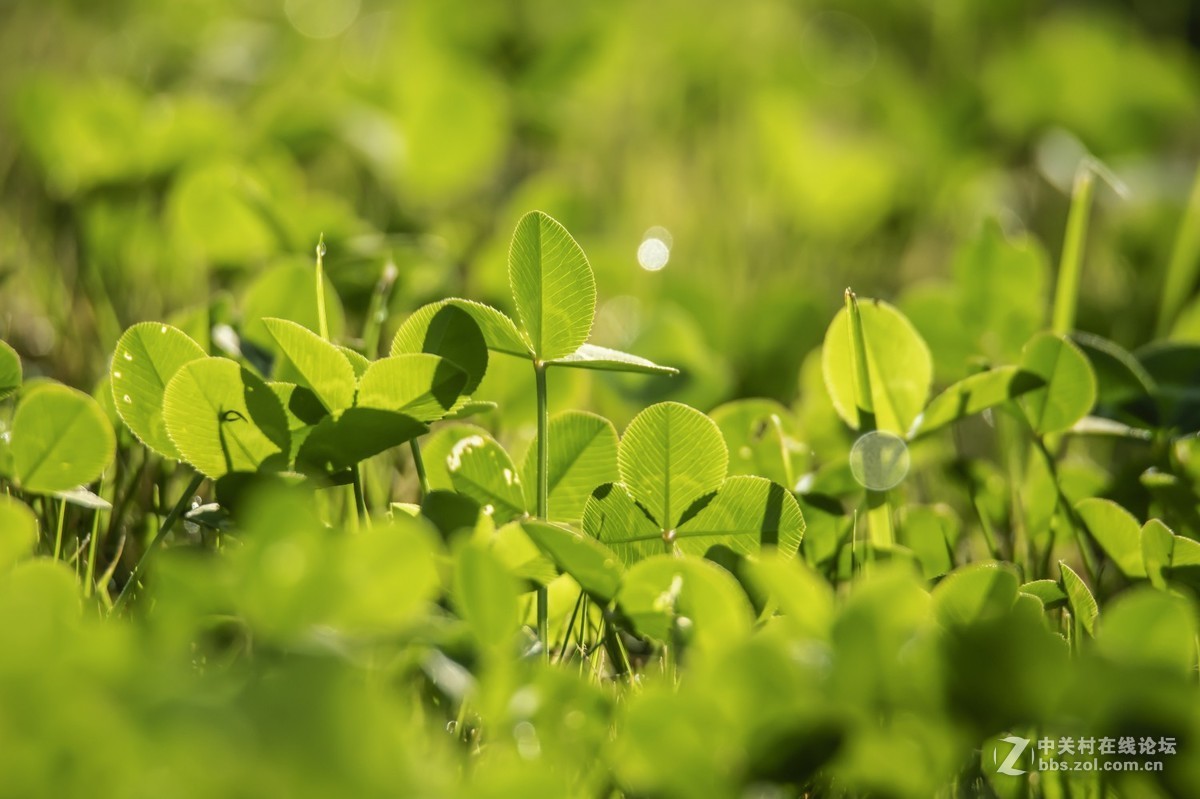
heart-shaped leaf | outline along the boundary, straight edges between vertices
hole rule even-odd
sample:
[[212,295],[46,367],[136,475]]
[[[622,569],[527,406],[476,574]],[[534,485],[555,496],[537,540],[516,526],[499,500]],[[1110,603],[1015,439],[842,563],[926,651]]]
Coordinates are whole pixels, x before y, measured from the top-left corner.
[[509,280],[519,320],[535,357],[544,362],[569,356],[586,342],[591,329],[595,311],[596,287],[592,270],[583,251],[563,226],[543,212],[535,211],[527,214],[519,221],[511,242],[508,262]]
[[354,403],[356,382],[353,366],[343,353],[335,346],[298,323],[283,319],[267,318],[262,322],[298,376],[298,383],[312,390],[330,412],[336,412],[349,407]]
[[[858,300],[858,306],[861,317],[876,428],[901,435],[905,435],[925,405],[932,381],[932,359],[926,343],[906,317],[890,304],[877,300]],[[822,367],[827,389],[838,413],[847,424],[856,430],[861,427],[855,392],[855,363],[851,347],[849,313],[843,308],[837,314],[827,330],[822,351]]]
[[631,494],[648,511],[662,529],[673,529],[693,503],[719,487],[727,472],[728,454],[724,440],[717,425],[703,413],[681,403],[667,402],[650,406],[637,415],[627,427],[619,448],[618,465],[621,478]]
[[286,464],[290,446],[287,418],[278,397],[260,378],[230,359],[210,357],[190,362],[181,367],[168,385],[164,397],[164,420],[168,433],[185,460],[208,477],[215,479],[227,473],[253,471],[265,465],[283,468]]
[[521,526],[532,541],[555,562],[559,569],[568,574],[591,596],[603,605],[609,603],[619,591],[624,570],[617,555],[598,541],[562,525],[530,520],[523,522]]
[[18,405],[12,421],[11,446],[14,474],[22,489],[30,493],[47,494],[68,490],[97,480],[112,461],[115,450],[115,434],[100,405],[90,396],[57,383],[48,383],[26,394]]
[[1014,366],[1005,366],[972,375],[952,385],[932,400],[918,419],[910,437],[915,438],[929,434],[953,422],[981,412],[1028,393],[1045,385],[1043,378]]
[[1021,402],[1035,431],[1041,434],[1047,434],[1065,431],[1089,413],[1096,400],[1096,380],[1089,361],[1074,343],[1051,333],[1041,333],[1029,341],[1022,355],[1021,368],[1041,379],[1045,385],[1023,395]]
[[374,408],[398,412],[426,421],[434,421],[442,418],[455,405],[468,383],[468,374],[448,359],[429,354],[405,354],[384,358],[372,363],[359,382],[357,406],[367,408]]
[[501,445],[489,436],[479,434],[459,440],[450,451],[445,464],[455,489],[477,501],[486,508],[490,507],[492,515],[498,523],[504,523],[525,515],[527,511],[521,479],[510,457]]
[[1148,577],[1142,556],[1140,525],[1132,515],[1117,503],[1102,498],[1087,498],[1078,503],[1076,509],[1090,533],[1125,576],[1134,579]]
[[20,388],[22,380],[22,365],[18,353],[4,341],[0,341],[0,401],[6,399],[12,395]]
[[[581,411],[568,411],[550,418],[548,429],[548,485],[549,489],[548,518],[553,520],[576,521],[582,519],[585,506],[594,489],[603,484],[616,481],[618,476],[617,462],[618,438],[614,426],[601,416]],[[536,487],[538,441],[535,437],[526,455],[522,472],[527,492]],[[529,497],[526,504],[534,505],[533,497]]]
[[350,408],[335,416],[327,416],[308,432],[295,457],[296,465],[299,470],[309,473],[337,474],[360,462],[413,439],[428,431],[428,427],[419,420],[407,415],[388,410],[355,407]]
[[695,514],[681,523],[674,537],[676,549],[685,553],[702,555],[712,546],[723,545],[735,552],[745,554],[756,552],[763,546],[775,547],[787,557],[794,556],[803,538],[805,525],[801,511],[794,497],[786,488],[765,478],[753,476],[735,476],[726,480],[714,497]]
[[548,361],[550,365],[594,370],[663,375],[678,375],[679,369],[657,364],[647,359],[621,351],[584,343],[574,353]]
[[468,395],[476,389],[486,373],[488,362],[488,346],[482,330],[472,315],[457,305],[442,302],[424,306],[412,314],[397,331],[391,346],[391,355],[425,353],[445,358],[467,374],[467,380],[460,392]]
[[179,452],[167,433],[163,417],[163,398],[167,386],[181,366],[206,356],[204,350],[182,331],[161,323],[147,322],[131,326],[117,343],[111,366],[111,386],[116,411],[125,424],[143,444],[164,458],[179,459]]

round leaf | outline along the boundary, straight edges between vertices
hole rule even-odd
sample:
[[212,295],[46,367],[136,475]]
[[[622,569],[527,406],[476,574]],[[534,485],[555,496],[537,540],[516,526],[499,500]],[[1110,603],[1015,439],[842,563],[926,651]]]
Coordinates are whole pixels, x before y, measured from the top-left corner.
[[519,319],[536,358],[546,361],[570,355],[585,343],[590,333],[595,312],[596,290],[594,275],[583,251],[563,226],[543,212],[535,211],[525,215],[518,223],[510,247],[508,264],[509,280]]
[[163,398],[167,386],[182,365],[206,357],[203,349],[180,329],[160,323],[147,322],[131,326],[117,343],[111,366],[111,384],[114,404],[119,417],[142,443],[163,457],[177,460],[180,454],[167,433],[163,417]]
[[65,491],[97,480],[111,462],[115,451],[115,437],[112,427],[99,404],[90,396],[60,384],[47,384],[26,395],[18,406],[12,422],[11,446],[15,476],[25,491],[44,494]]
[[281,466],[286,465],[289,443],[287,418],[277,395],[257,376],[228,359],[211,357],[185,364],[169,383],[164,398],[164,419],[169,434],[184,459],[213,480],[233,471],[254,471],[268,462]]
[[1021,402],[1035,431],[1042,434],[1061,432],[1068,429],[1090,412],[1096,400],[1096,380],[1091,366],[1086,357],[1073,342],[1050,333],[1041,333],[1034,337],[1026,346],[1022,356],[1021,366],[1023,370],[1037,376],[1044,382],[1044,386],[1023,395]]
[[14,349],[5,342],[0,341],[0,401],[6,399],[18,390],[22,381],[22,365],[19,356]]
[[526,514],[527,509],[521,480],[511,459],[502,446],[489,436],[473,435],[458,441],[451,450],[447,458],[446,465],[455,489],[477,501],[485,507],[490,506],[497,522],[503,523]]
[[[585,506],[594,489],[601,485],[616,481],[618,474],[617,465],[618,437],[613,424],[601,416],[581,411],[568,411],[551,418],[549,422],[548,479],[549,492],[548,517],[555,520],[574,521],[582,519]],[[522,472],[527,490],[536,487],[538,442],[536,436],[526,455]]]
[[664,529],[673,529],[695,501],[717,489],[727,474],[728,454],[724,440],[717,425],[701,412],[680,403],[668,402],[650,406],[635,417],[626,430],[619,448],[618,463],[620,476],[634,498],[649,511],[654,520]]
[[[859,300],[873,404],[878,429],[905,435],[923,408],[931,387],[933,366],[929,348],[909,320],[890,304],[877,300]],[[839,415],[855,430],[861,427],[855,395],[854,359],[851,348],[848,312],[842,308],[827,330],[822,351],[822,367],[827,389]]]
[[646,510],[637,503],[621,483],[601,485],[588,499],[583,512],[583,526],[585,531],[613,550],[627,566],[650,556],[664,552],[663,531]]

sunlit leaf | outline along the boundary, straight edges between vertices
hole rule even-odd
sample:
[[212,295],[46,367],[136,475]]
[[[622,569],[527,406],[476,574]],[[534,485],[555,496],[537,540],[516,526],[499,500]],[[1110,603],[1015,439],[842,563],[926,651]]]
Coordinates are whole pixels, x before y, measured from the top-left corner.
[[489,436],[480,434],[464,438],[455,443],[447,456],[446,467],[455,489],[480,503],[501,524],[524,515],[527,511],[523,487],[515,466],[505,449]]
[[334,473],[350,468],[355,464],[409,441],[427,432],[429,428],[419,420],[405,414],[381,409],[356,407],[347,409],[337,416],[327,416],[308,432],[295,457],[297,469],[304,471]]
[[[603,484],[616,481],[618,474],[617,466],[618,436],[611,422],[598,415],[580,411],[568,411],[551,417],[548,428],[548,519],[565,521],[577,521],[582,519],[585,506],[594,489]],[[535,436],[525,457],[522,472],[529,506],[533,506],[537,487],[537,463],[538,441]]]
[[1102,498],[1089,498],[1077,503],[1076,509],[1091,534],[1124,575],[1130,578],[1146,578],[1147,572],[1142,559],[1140,525],[1132,515],[1117,503]]
[[1041,377],[1012,366],[1006,366],[972,375],[951,386],[932,400],[919,418],[910,437],[914,438],[931,433],[955,421],[984,411],[1044,386],[1044,381]]
[[[895,307],[878,300],[859,300],[877,429],[905,435],[924,406],[932,383],[932,360],[928,347],[912,325]],[[848,314],[844,308],[837,314],[826,332],[822,353],[822,368],[827,389],[840,416],[855,430],[861,427],[855,395],[854,361],[851,350]]]
[[1073,569],[1061,560],[1059,564],[1063,589],[1066,594],[1071,611],[1082,627],[1090,635],[1095,635],[1096,620],[1099,614],[1099,608],[1094,597],[1086,584]]
[[24,491],[46,494],[69,490],[98,479],[111,462],[115,451],[115,434],[101,407],[91,396],[59,384],[46,384],[23,396],[13,417],[10,443],[15,477]]
[[934,608],[941,623],[948,626],[967,625],[996,618],[1005,614],[1013,607],[1018,595],[1019,583],[1015,570],[1004,564],[993,562],[982,562],[969,565],[950,573],[933,590]]
[[614,551],[626,565],[631,565],[644,558],[670,550],[663,538],[663,531],[644,509],[633,498],[623,484],[618,483],[599,486],[586,502],[583,517],[584,530]]
[[281,351],[299,376],[299,384],[311,389],[326,407],[333,413],[351,406],[354,402],[356,381],[353,367],[345,355],[335,346],[301,325],[288,320],[268,318],[263,323]]
[[181,367],[168,385],[164,397],[164,420],[168,433],[185,460],[208,477],[215,479],[229,472],[254,471],[264,465],[285,467],[290,446],[287,420],[278,396],[259,378],[233,361],[223,358],[210,357],[190,362]]
[[640,633],[667,643],[672,641],[672,619],[687,618],[689,623],[688,644],[702,650],[715,650],[741,642],[750,629],[753,612],[744,592],[733,577],[725,570],[705,560],[690,556],[657,555],[639,562],[627,571],[618,598],[618,604]]
[[163,417],[163,400],[166,387],[182,365],[205,357],[204,350],[182,331],[164,324],[147,322],[131,326],[117,343],[111,366],[111,385],[115,409],[126,426],[148,447],[163,457],[177,459],[180,454],[167,433]]
[[728,453],[719,429],[713,421],[699,411],[679,403],[668,402],[653,405],[638,414],[628,426],[621,440],[618,459],[620,477],[634,498],[645,507],[664,530],[674,528],[693,503],[719,487],[727,472]]
[[13,394],[20,388],[22,380],[22,366],[20,358],[16,351],[4,341],[0,341],[0,402]]
[[480,326],[471,314],[457,305],[443,302],[427,305],[417,310],[401,325],[392,342],[390,355],[425,353],[444,358],[462,370],[468,377],[460,393],[469,394],[475,391],[486,373],[488,362],[488,345]]
[[714,497],[695,514],[681,523],[674,535],[675,547],[684,553],[703,555],[711,546],[722,545],[735,552],[745,554],[756,552],[763,546],[774,547],[787,557],[795,555],[803,537],[806,525],[796,500],[786,488],[765,478],[752,476],[735,476],[726,480]]
[[454,363],[444,358],[428,354],[407,354],[388,357],[372,363],[359,382],[357,405],[364,408],[374,408],[399,412],[424,421],[434,421],[442,418],[456,403],[464,389],[468,379],[467,374]]
[[549,361],[571,355],[588,339],[595,313],[596,289],[593,273],[583,251],[562,225],[543,212],[534,211],[521,218],[514,233],[509,253],[509,280],[519,320],[537,359]]
[[1035,431],[1042,434],[1063,432],[1087,415],[1094,405],[1096,397],[1096,380],[1089,362],[1074,343],[1050,333],[1040,333],[1027,344],[1022,356],[1021,369],[1042,379],[1044,386],[1024,394],[1020,399]]
[[663,375],[674,375],[679,373],[678,369],[657,364],[647,359],[621,351],[585,343],[572,353],[549,361],[550,365],[594,370]]
[[596,600],[605,604],[615,597],[620,587],[623,573],[620,561],[616,554],[595,539],[562,525],[530,520],[522,523],[525,532],[541,550],[547,554],[561,570],[569,575]]

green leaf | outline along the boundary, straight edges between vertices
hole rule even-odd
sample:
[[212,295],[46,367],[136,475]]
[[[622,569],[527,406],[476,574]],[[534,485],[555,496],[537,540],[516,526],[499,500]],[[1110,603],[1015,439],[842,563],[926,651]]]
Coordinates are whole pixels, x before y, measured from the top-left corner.
[[[576,521],[582,519],[585,505],[593,492],[598,486],[618,480],[617,456],[618,450],[618,436],[612,423],[598,415],[580,411],[568,411],[551,417],[549,422],[548,475],[549,496],[548,516],[551,520]],[[536,485],[538,442],[536,436],[525,456],[522,473],[527,490],[532,491]],[[532,497],[527,497],[527,506],[535,504]]]
[[519,624],[518,605],[519,589],[515,579],[504,567],[496,554],[486,547],[471,544],[465,546],[457,553],[454,576],[454,595],[455,605],[463,619],[468,623],[477,641],[486,648],[498,648],[504,646],[514,635]]
[[460,393],[469,394],[475,391],[486,373],[488,362],[488,346],[482,330],[472,315],[459,306],[444,302],[427,305],[417,310],[401,325],[392,342],[390,354],[394,356],[405,354],[427,353],[445,358],[467,374],[467,380]]
[[0,495],[0,576],[16,563],[32,556],[37,541],[38,525],[36,516],[27,505],[7,495]]
[[1094,405],[1096,397],[1096,381],[1090,363],[1076,345],[1068,340],[1051,333],[1040,333],[1027,344],[1022,355],[1021,369],[1038,377],[1045,383],[1042,387],[1027,393],[1020,399],[1035,431],[1041,435],[1065,431],[1088,414]]
[[1021,592],[1038,598],[1045,609],[1049,610],[1067,604],[1068,596],[1058,582],[1046,578],[1025,583],[1020,588]]
[[778,553],[765,553],[760,559],[752,559],[749,566],[750,580],[775,602],[786,624],[801,638],[828,639],[835,615],[835,597],[829,583],[801,560]]
[[1099,614],[1099,608],[1091,592],[1082,578],[1063,561],[1059,561],[1062,585],[1068,599],[1068,603],[1073,614],[1084,630],[1090,635],[1095,635],[1096,620]]
[[298,383],[312,390],[331,413],[343,410],[354,404],[356,381],[353,366],[343,353],[335,346],[300,324],[282,319],[266,318],[263,323],[283,354],[294,368],[299,377]]
[[1181,676],[1193,676],[1196,651],[1197,622],[1192,604],[1182,597],[1141,586],[1123,593],[1107,606],[1096,633],[1096,649],[1107,658],[1120,663],[1175,672]]
[[536,359],[550,361],[570,355],[586,342],[592,326],[596,301],[596,286],[591,268],[583,251],[562,225],[543,212],[536,211],[528,213],[519,221],[511,242],[508,263],[509,281],[520,322]]
[[47,494],[69,490],[98,479],[111,462],[115,451],[115,434],[101,407],[92,397],[62,385],[50,383],[26,394],[18,405],[12,421],[11,442],[14,474],[22,489],[30,493]]
[[[932,359],[927,345],[906,317],[890,304],[877,300],[859,300],[874,410],[878,429],[905,435],[925,405],[932,381]],[[846,423],[856,430],[862,428],[855,393],[854,361],[851,350],[848,312],[842,308],[827,329],[822,352],[822,368],[827,389],[838,413]]]
[[1106,499],[1089,498],[1077,503],[1076,509],[1090,533],[1125,576],[1134,579],[1147,577],[1146,569],[1142,559],[1140,525],[1130,513],[1116,503]]
[[716,490],[725,478],[728,462],[726,445],[716,424],[701,412],[680,403],[667,402],[650,406],[637,415],[627,427],[619,448],[618,462],[620,477],[634,498],[647,509],[663,530],[675,528],[689,507],[703,496]]
[[489,436],[488,430],[476,425],[463,423],[441,425],[426,438],[421,441],[420,446],[426,470],[426,476],[432,490],[452,490],[455,486],[447,469],[447,460],[454,446],[463,439],[474,436]]
[[1093,334],[1075,331],[1071,335],[1072,341],[1078,345],[1090,362],[1097,380],[1097,402],[1117,406],[1144,397],[1153,396],[1157,389],[1154,380],[1132,354],[1113,342]]
[[951,386],[932,400],[918,419],[910,438],[916,438],[933,432],[949,424],[1016,398],[1045,385],[1043,378],[1013,366],[1005,366],[972,375]]
[[606,606],[616,595],[620,588],[624,570],[617,555],[598,541],[562,525],[533,520],[523,522],[521,526],[532,541],[555,562],[559,569],[568,574],[593,598]]
[[631,565],[647,557],[664,552],[663,530],[637,502],[621,483],[602,485],[587,500],[583,514],[583,530],[613,550],[625,565]]
[[428,427],[419,420],[407,415],[382,409],[356,407],[347,409],[337,416],[327,416],[312,428],[300,446],[295,458],[297,467],[300,471],[334,474],[345,470],[360,462],[413,439],[428,431]]
[[688,645],[701,650],[712,651],[740,643],[750,631],[753,612],[744,591],[728,572],[708,561],[691,556],[658,555],[641,561],[628,570],[618,596],[618,604],[640,633],[660,641],[671,642],[671,618],[687,618],[691,623]]
[[490,401],[474,400],[464,397],[443,417],[443,421],[462,420],[494,411],[499,407],[497,402]]
[[1164,570],[1171,566],[1176,535],[1159,519],[1151,519],[1142,526],[1140,533],[1141,554],[1148,578],[1156,588],[1167,589]]
[[444,358],[428,354],[406,354],[384,358],[372,363],[359,382],[357,406],[395,411],[426,421],[440,420],[455,405],[468,382],[468,375],[454,363]]
[[584,343],[573,353],[548,361],[550,365],[594,370],[663,375],[675,375],[679,373],[678,369],[657,364],[647,359],[621,351]]
[[940,622],[947,627],[968,625],[998,618],[1008,613],[1017,600],[1019,581],[1015,571],[1007,565],[994,562],[979,562],[956,570],[945,577],[933,590],[934,609]]
[[355,350],[349,347],[337,345],[338,351],[342,353],[351,364],[356,379],[360,379],[369,367],[371,362],[368,358]]
[[519,522],[512,522],[502,526],[492,534],[488,540],[492,550],[510,573],[530,583],[535,587],[547,585],[558,577],[558,571],[554,562],[530,537]]
[[20,358],[16,351],[4,341],[0,341],[0,401],[12,396],[20,387],[22,382],[22,366]]
[[440,594],[439,560],[445,557],[432,525],[413,517],[400,517],[389,522],[376,524],[357,534],[340,538],[340,558],[334,563],[342,590],[331,598],[334,606],[330,621],[339,630],[354,635],[378,635],[403,630],[421,620],[429,605]]
[[765,478],[753,476],[735,476],[726,480],[714,497],[693,516],[680,524],[675,536],[675,545],[678,550],[689,554],[702,555],[712,546],[723,545],[735,552],[745,554],[757,552],[764,546],[775,547],[787,557],[794,556],[803,538],[805,523],[796,500],[786,488]]
[[181,330],[161,323],[148,322],[131,326],[117,343],[111,366],[111,381],[114,404],[120,418],[140,441],[163,458],[178,459],[180,454],[167,433],[163,417],[163,398],[167,386],[181,366],[205,357],[205,351]]
[[290,446],[287,419],[278,397],[260,378],[231,360],[217,357],[209,357],[191,362],[181,367],[168,385],[164,397],[164,419],[168,433],[185,460],[208,477],[216,479],[229,472],[254,471],[261,466],[285,468]]
[[527,511],[522,483],[513,462],[502,446],[489,436],[478,434],[459,440],[447,455],[446,466],[455,489],[477,501],[486,508],[491,507],[490,512],[498,523],[502,524],[525,515]]

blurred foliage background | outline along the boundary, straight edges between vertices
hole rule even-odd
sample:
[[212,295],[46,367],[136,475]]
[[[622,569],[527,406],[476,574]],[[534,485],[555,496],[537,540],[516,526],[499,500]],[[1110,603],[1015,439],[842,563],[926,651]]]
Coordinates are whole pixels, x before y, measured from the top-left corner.
[[[595,338],[683,368],[683,380],[656,382],[582,377],[562,390],[624,422],[641,403],[671,397],[706,409],[736,395],[794,399],[800,368],[851,285],[866,295],[900,301],[938,351],[939,337],[920,314],[988,218],[1010,236],[1032,233],[1037,267],[1023,289],[1047,296],[1063,230],[1072,174],[1085,150],[1103,160],[1130,188],[1126,199],[1102,188],[1090,235],[1079,326],[1131,347],[1149,339],[1165,267],[1200,152],[1200,11],[1191,3],[905,2],[854,0],[833,5],[776,0],[735,4],[708,0],[597,3],[334,0],[105,0],[7,0],[0,15],[0,333],[21,352],[28,368],[85,387],[100,377],[119,331],[142,318],[236,323],[248,303],[277,300],[323,233],[329,246],[328,272],[345,306],[345,336],[361,337],[373,289],[389,263],[399,275],[389,325],[425,301],[455,293],[506,306],[504,251],[518,215],[536,206],[559,218],[580,240],[596,268],[601,302]],[[668,264],[658,272],[640,268],[637,254],[647,230],[670,245]],[[939,363],[939,383],[961,364]]]

